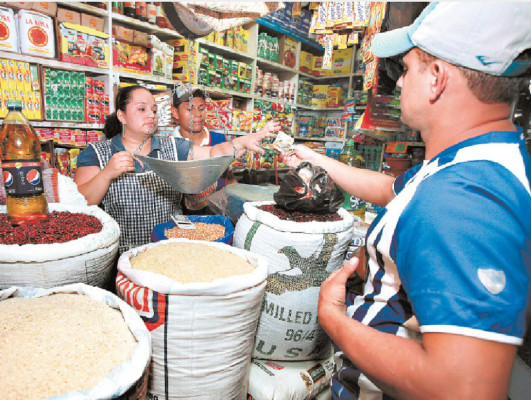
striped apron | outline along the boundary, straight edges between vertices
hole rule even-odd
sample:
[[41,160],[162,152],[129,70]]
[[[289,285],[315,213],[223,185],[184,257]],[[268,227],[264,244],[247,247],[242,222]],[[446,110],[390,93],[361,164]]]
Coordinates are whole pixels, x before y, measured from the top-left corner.
[[[102,201],[103,209],[116,220],[120,228],[120,238],[119,255],[132,248],[151,242],[152,227],[170,220],[170,215],[176,213],[181,214],[180,202],[182,194],[174,189],[152,171],[150,170],[141,173],[127,172],[112,181],[106,194]],[[102,170],[111,158],[111,142],[108,140],[90,144],[94,149],[97,155]],[[161,150],[159,159],[170,160],[178,160],[175,142],[172,138],[160,138]]]

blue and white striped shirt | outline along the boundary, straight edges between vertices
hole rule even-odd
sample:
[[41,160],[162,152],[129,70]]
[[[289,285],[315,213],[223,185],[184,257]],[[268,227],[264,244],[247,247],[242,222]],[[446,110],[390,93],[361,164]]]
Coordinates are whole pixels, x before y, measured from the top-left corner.
[[[367,234],[370,276],[363,296],[347,295],[348,316],[378,330],[417,341],[422,341],[422,333],[431,332],[452,333],[516,345],[521,345],[525,329],[525,311],[528,303],[531,268],[531,162],[520,130],[516,132],[491,132],[462,142],[445,150],[431,160],[412,168],[395,180],[394,188],[397,195],[375,219]],[[332,383],[333,398],[350,399],[389,399],[345,356],[340,353]]]

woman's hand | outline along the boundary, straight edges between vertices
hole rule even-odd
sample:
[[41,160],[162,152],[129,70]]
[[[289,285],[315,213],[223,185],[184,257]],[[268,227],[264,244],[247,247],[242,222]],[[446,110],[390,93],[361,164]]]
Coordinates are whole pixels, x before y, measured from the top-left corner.
[[134,171],[134,162],[133,158],[131,154],[125,151],[120,151],[122,152],[115,153],[104,168],[102,172],[111,180],[116,178],[120,176],[124,172]]
[[282,154],[282,158],[285,164],[293,168],[297,168],[301,162],[306,161],[310,162],[315,165],[315,160],[318,155],[317,153],[306,146],[299,144],[294,146],[293,147],[294,151],[286,152]]
[[263,153],[264,151],[260,146],[261,142],[267,137],[275,137],[275,134],[272,132],[278,132],[281,126],[280,123],[273,121],[269,121],[264,127],[263,129],[258,132],[247,135],[242,137],[238,139],[239,143],[237,143],[244,147],[238,149],[243,151],[243,149],[257,152],[258,153]]

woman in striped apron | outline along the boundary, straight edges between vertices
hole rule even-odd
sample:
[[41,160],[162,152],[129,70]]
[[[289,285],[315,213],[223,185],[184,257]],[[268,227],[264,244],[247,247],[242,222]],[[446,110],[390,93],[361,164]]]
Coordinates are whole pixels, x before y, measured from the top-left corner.
[[271,129],[262,131],[210,147],[195,146],[192,142],[181,138],[171,138],[153,136],[142,145],[148,135],[155,130],[157,122],[156,106],[153,95],[146,89],[140,86],[130,86],[119,90],[115,100],[116,111],[107,118],[104,129],[106,140],[90,144],[78,155],[78,166],[74,180],[90,205],[101,205],[105,211],[115,219],[121,228],[119,254],[127,250],[150,242],[153,227],[169,220],[172,214],[181,213],[180,204],[182,194],[174,189],[146,166],[132,156],[140,148],[139,154],[166,160],[181,160],[198,159],[226,155],[240,156],[247,150],[263,153],[259,145],[264,138],[274,136]]

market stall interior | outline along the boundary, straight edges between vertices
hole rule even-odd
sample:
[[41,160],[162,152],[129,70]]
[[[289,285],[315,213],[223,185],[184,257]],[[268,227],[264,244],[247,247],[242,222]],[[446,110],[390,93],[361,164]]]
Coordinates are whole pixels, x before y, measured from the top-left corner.
[[[338,367],[337,349],[318,319],[319,291],[325,281],[353,257],[365,258],[367,235],[388,211],[386,204],[352,195],[333,165],[347,166],[402,184],[426,164],[427,140],[402,121],[401,98],[404,64],[401,56],[377,58],[371,48],[377,34],[411,25],[430,2],[375,2],[351,0],[306,2],[211,1],[113,2],[0,2],[0,151],[2,184],[0,188],[0,329],[13,345],[0,337],[0,351],[14,368],[26,369],[36,376],[0,372],[0,398],[68,398],[72,391],[83,398],[160,399],[333,399],[331,382]],[[150,127],[134,152],[127,152],[122,134],[105,137],[107,116],[128,111],[128,124],[144,112],[145,103],[116,104],[121,89],[138,86],[155,104]],[[100,204],[90,205],[73,179],[80,167],[96,167],[105,181],[113,155],[127,153],[133,167],[105,183],[109,188]],[[527,329],[514,364],[508,399],[523,400],[531,391],[531,329]],[[528,78],[511,107],[511,120],[520,127],[531,155],[531,82]],[[238,152],[234,144],[260,133],[272,121],[279,127],[253,151]],[[225,155],[196,160],[192,143],[201,135],[200,146],[230,146]],[[130,188],[120,193],[116,183],[134,179],[160,203],[144,201]],[[359,270],[347,282],[347,289],[361,296],[368,275]],[[299,152],[302,144],[316,158],[295,167],[286,160]],[[114,208],[133,202],[124,220],[103,204],[113,196],[120,199]],[[183,136],[175,108],[184,102],[190,137]],[[88,310],[94,329],[71,317],[77,306]],[[105,320],[132,334],[110,335]],[[102,375],[86,381],[83,371],[89,364]],[[57,313],[38,319],[41,308],[55,307]],[[81,354],[76,346],[85,341],[95,351]],[[37,362],[56,367],[39,375]],[[128,247],[120,241],[128,235],[138,241]],[[314,160],[338,162],[325,169]],[[99,348],[108,339],[124,342]],[[192,210],[189,196],[202,206]],[[94,164],[85,164],[90,152]]]

